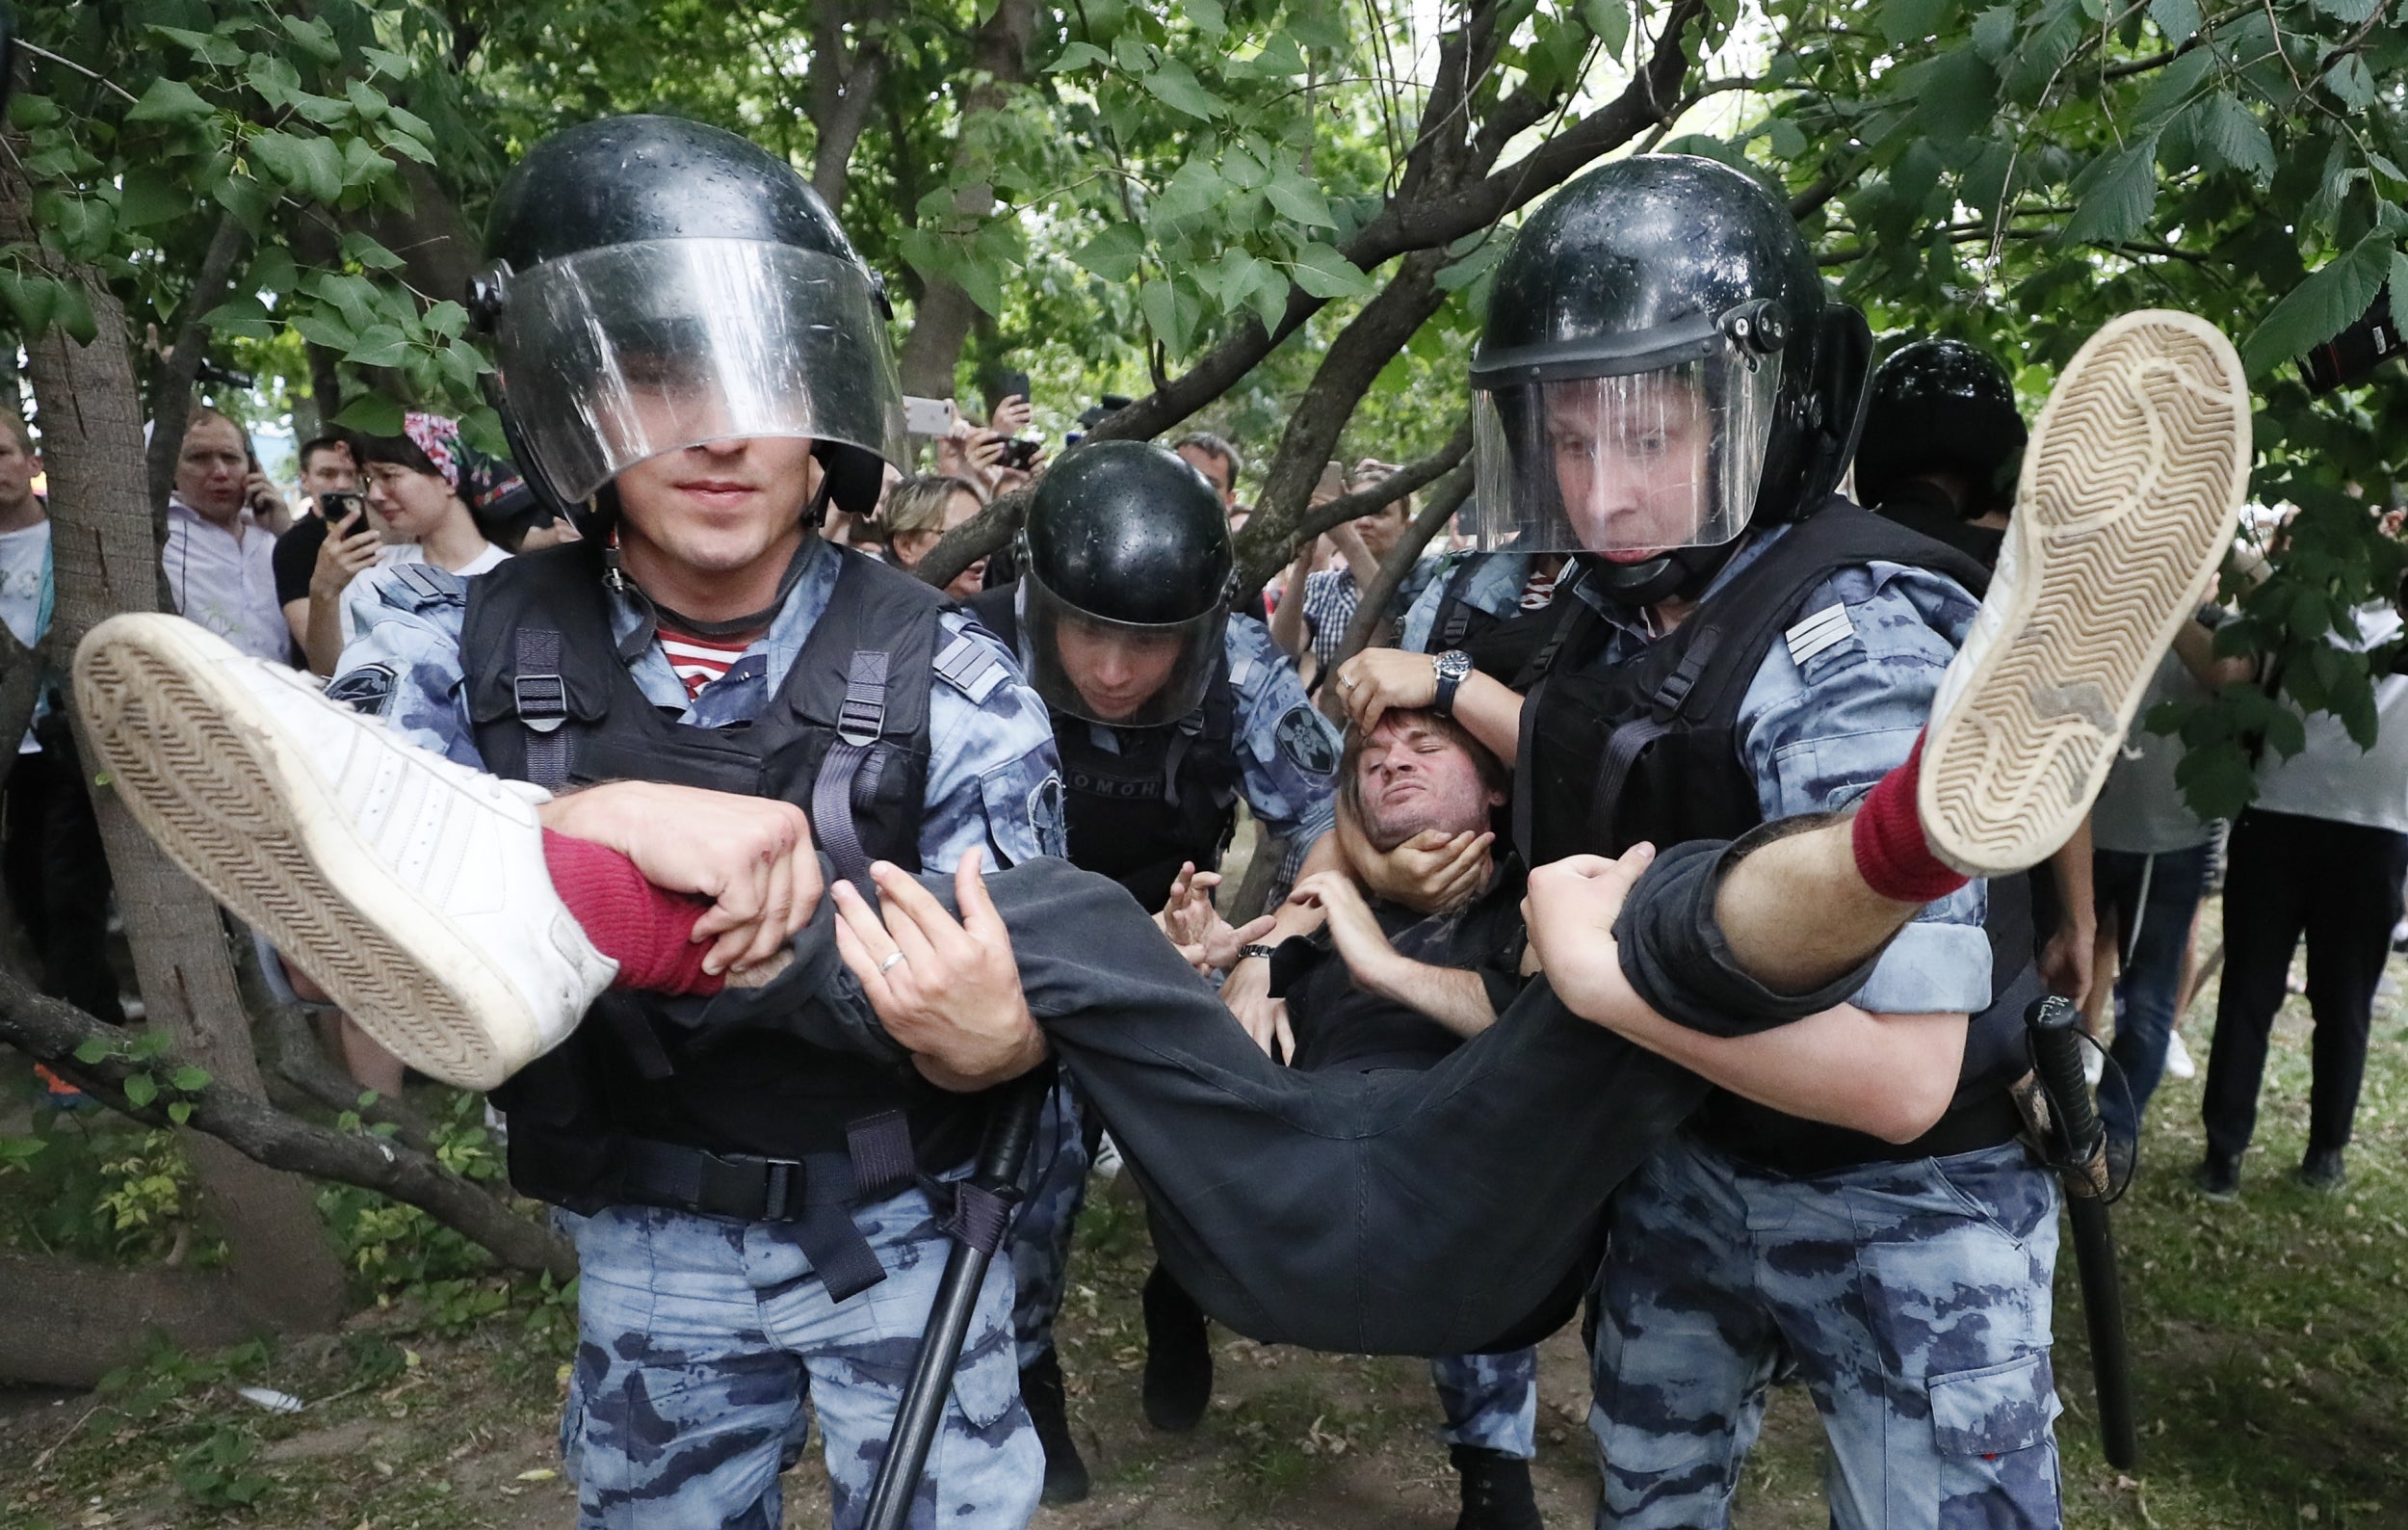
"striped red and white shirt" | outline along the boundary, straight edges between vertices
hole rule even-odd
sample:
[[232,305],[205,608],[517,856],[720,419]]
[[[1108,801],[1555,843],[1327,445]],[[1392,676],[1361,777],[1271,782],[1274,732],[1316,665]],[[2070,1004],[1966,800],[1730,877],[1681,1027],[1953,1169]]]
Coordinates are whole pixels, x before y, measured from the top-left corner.
[[691,701],[708,685],[723,676],[750,645],[745,640],[717,640],[687,634],[664,625],[656,629],[657,638],[677,677],[685,684]]

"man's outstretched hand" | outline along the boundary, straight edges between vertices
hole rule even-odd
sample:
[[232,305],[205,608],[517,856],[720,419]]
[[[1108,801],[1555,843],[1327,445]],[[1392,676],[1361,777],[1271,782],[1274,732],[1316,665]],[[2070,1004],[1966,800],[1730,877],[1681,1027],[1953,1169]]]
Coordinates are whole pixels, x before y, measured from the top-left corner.
[[1559,1000],[1575,1014],[1614,1029],[1624,1016],[1652,1013],[1624,977],[1612,927],[1634,884],[1655,857],[1654,846],[1642,842],[1615,859],[1593,856],[1576,856],[1532,869],[1522,907],[1532,951]]
[[625,856],[653,886],[712,899],[713,907],[696,922],[691,938],[714,942],[702,964],[708,973],[742,972],[774,957],[813,915],[824,888],[808,820],[802,809],[786,802],[660,783],[624,781],[607,783],[553,799],[538,810],[543,826],[559,834],[602,844]]
[[1265,914],[1242,927],[1232,927],[1218,912],[1211,895],[1223,880],[1217,872],[1198,872],[1191,861],[1184,864],[1155,920],[1188,963],[1200,974],[1226,970],[1238,961],[1243,945],[1258,940],[1271,931],[1276,919]]
[[955,1092],[982,1089],[1028,1071],[1046,1056],[1046,1044],[1025,1001],[1008,932],[984,889],[979,852],[961,859],[955,876],[959,921],[908,874],[889,862],[875,862],[870,870],[883,904],[882,918],[847,881],[835,884],[837,948],[890,1037],[914,1054],[914,1064],[930,1082]]

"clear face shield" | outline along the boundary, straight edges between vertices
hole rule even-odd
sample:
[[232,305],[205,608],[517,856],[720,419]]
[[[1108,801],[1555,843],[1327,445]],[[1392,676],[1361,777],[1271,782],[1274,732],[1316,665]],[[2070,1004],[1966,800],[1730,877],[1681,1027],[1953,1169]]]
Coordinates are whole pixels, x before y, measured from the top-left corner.
[[1176,723],[1200,705],[1222,651],[1228,612],[1219,604],[1188,620],[1160,624],[1132,623],[1098,617],[1067,602],[1029,570],[1022,575],[1017,598],[1021,659],[1032,684],[1050,709],[1090,722],[1124,727],[1149,727]]
[[1475,373],[1476,537],[1481,549],[1596,554],[1617,562],[1637,562],[1682,547],[1721,545],[1741,534],[1751,518],[1778,399],[1783,356],[1744,338],[1720,320],[1693,342],[1624,358],[1589,356],[1478,366]]
[[705,441],[749,437],[804,437],[859,446],[894,463],[904,461],[901,389],[876,297],[865,276],[850,263],[816,251],[752,240],[675,239],[605,247],[510,274],[497,333],[498,368],[520,439],[551,486],[567,501],[584,500],[631,464]]

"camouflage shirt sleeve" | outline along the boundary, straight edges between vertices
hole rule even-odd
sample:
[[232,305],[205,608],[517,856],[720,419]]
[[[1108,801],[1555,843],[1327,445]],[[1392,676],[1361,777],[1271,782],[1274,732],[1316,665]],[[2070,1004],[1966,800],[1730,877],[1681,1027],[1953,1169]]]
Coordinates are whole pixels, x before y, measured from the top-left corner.
[[1236,699],[1236,738],[1243,792],[1264,833],[1288,839],[1287,874],[1292,874],[1315,842],[1334,825],[1336,776],[1342,743],[1337,729],[1313,705],[1291,661],[1275,646],[1265,624],[1243,616],[1231,616],[1225,643],[1231,684]]
[[[1767,820],[1846,808],[1906,757],[1929,712],[1940,679],[1972,624],[1978,603],[1955,582],[1926,570],[1878,564],[1843,570],[1802,601],[1786,639],[1776,638],[1742,700],[1738,720],[1744,761],[1758,784],[1761,809]],[[1986,888],[1978,880],[1924,909],[1889,945],[1854,1002],[1879,1013],[1976,1013],[1992,998],[1992,957],[1985,929]]]
[[966,614],[949,612],[940,619],[935,678],[929,692],[930,754],[919,845],[924,870],[951,873],[964,855],[982,850],[991,869],[1065,852],[1062,783],[1052,724],[1043,703],[1023,677],[1012,654]]
[[353,582],[359,600],[347,599],[346,617],[356,624],[356,635],[343,646],[327,697],[380,718],[409,741],[469,767],[483,769],[467,709],[460,642],[466,596],[466,580],[432,565],[408,565],[408,577]]

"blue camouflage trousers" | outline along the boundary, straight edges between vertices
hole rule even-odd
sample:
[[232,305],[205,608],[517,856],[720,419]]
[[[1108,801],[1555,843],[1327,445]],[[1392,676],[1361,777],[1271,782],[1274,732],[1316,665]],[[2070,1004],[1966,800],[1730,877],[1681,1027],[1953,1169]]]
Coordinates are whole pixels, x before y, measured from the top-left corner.
[[1440,1357],[1428,1362],[1445,1420],[1440,1438],[1448,1444],[1480,1447],[1526,1461],[1534,1458],[1537,1393],[1537,1357],[1534,1347],[1508,1352]]
[[1064,1072],[1049,1094],[1031,1145],[1023,1181],[1024,1196],[1005,1246],[1015,1286],[1012,1319],[1018,1364],[1024,1368],[1055,1344],[1053,1327],[1066,1294],[1068,1261],[1077,1219],[1085,1203],[1089,1156],[1084,1134],[1084,1118]]
[[1727,1524],[1732,1495],[1762,1421],[1767,1387],[1783,1346],[1794,1355],[1832,1444],[1825,1487],[1835,1530],[2017,1530],[2060,1524],[2050,1346],[2058,1188],[2017,1144],[1937,1159],[1864,1166],[1799,1179],[1759,1172],[1683,1137],[1662,1149],[1616,1194],[1608,1256],[1599,1277],[1592,1421],[1605,1483],[1596,1523],[1627,1530],[1712,1530]]
[[[919,1188],[856,1213],[856,1222],[887,1272],[887,1279],[842,1303],[832,1303],[787,1225],[740,1222],[651,1207],[611,1207],[589,1218],[564,1217],[580,1259],[580,1340],[562,1429],[563,1455],[579,1490],[581,1530],[777,1530],[782,1518],[778,1473],[800,1456],[812,1412],[818,1416],[830,1481],[834,1530],[857,1526],[951,1248]],[[912,1525],[1022,1526],[1034,1512],[1041,1485],[1042,1452],[1020,1400],[1008,1325],[1010,1277],[1000,1260],[990,1266],[912,1513]]]

